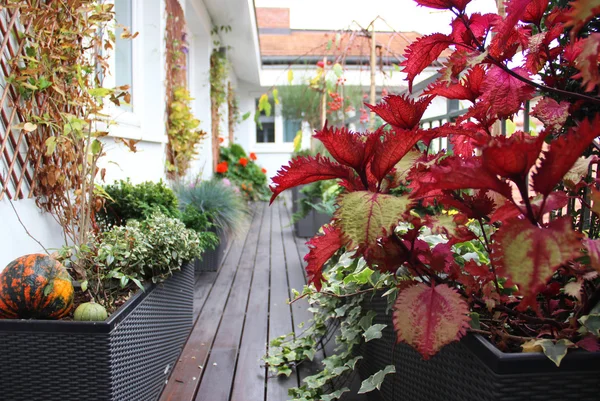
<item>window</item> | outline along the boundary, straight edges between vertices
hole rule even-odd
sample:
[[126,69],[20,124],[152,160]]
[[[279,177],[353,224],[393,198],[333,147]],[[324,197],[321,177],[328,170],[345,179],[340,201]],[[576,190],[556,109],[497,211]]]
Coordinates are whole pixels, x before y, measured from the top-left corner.
[[284,122],[284,135],[283,140],[288,143],[293,142],[297,134],[302,128],[302,120],[295,120],[285,119]]
[[[275,143],[275,117],[273,112],[268,116],[263,112],[261,112],[256,129],[256,143]],[[256,108],[258,108],[259,99],[256,99]]]
[[122,39],[120,35],[124,32],[124,28],[131,31],[133,28],[133,9],[132,4],[133,0],[115,0],[115,17],[117,24],[115,34],[115,86],[119,86],[128,85],[130,88],[128,93],[133,94],[133,44],[131,39]]

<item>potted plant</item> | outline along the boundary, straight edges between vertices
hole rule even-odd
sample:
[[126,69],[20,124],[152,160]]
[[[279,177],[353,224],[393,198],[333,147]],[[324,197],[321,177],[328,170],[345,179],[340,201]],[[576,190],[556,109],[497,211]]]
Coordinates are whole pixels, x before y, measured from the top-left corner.
[[250,213],[247,203],[242,196],[238,188],[234,186],[227,178],[202,181],[197,181],[187,185],[178,185],[175,190],[184,211],[184,222],[192,218],[197,219],[198,228],[215,233],[218,237],[218,244],[214,250],[209,250],[203,254],[202,259],[195,261],[196,269],[200,271],[216,271],[220,265],[226,250],[229,239],[239,234],[247,222]]
[[335,201],[337,194],[341,189],[333,179],[328,181],[318,182],[305,185],[301,188],[293,188],[292,203],[292,219],[296,236],[300,237],[309,238],[315,235],[322,226],[330,221],[335,211]]
[[[334,221],[309,242],[307,273],[316,290],[332,275],[322,268],[341,250],[350,251],[369,266],[342,283],[363,283],[370,292],[374,286],[371,272],[393,273],[395,279],[385,292],[393,312],[387,319],[381,311],[375,331],[388,339],[385,349],[377,348],[377,340],[363,350],[363,390],[389,389],[380,393],[386,399],[528,400],[542,393],[545,399],[595,399],[600,385],[599,362],[600,283],[598,263],[598,192],[594,176],[588,175],[597,161],[595,139],[600,133],[600,99],[593,94],[598,83],[597,9],[584,8],[579,0],[568,4],[514,0],[507,2],[506,16],[465,13],[466,1],[417,1],[421,5],[450,10],[455,16],[451,35],[431,34],[409,45],[403,67],[410,81],[451,46],[440,80],[429,87],[417,101],[404,96],[390,96],[371,108],[387,123],[373,133],[356,134],[326,126],[314,136],[322,141],[335,161],[320,156],[295,159],[274,178],[273,198],[289,187],[326,179],[338,179],[346,191],[340,195]],[[419,129],[419,120],[435,95],[472,102],[465,116],[436,128]],[[509,136],[494,135],[494,122],[513,117],[538,89],[542,96],[532,113],[545,125],[540,133],[516,132]],[[431,154],[426,151],[432,139],[448,136],[453,151]],[[508,65],[524,42],[524,67]],[[364,289],[345,296],[340,285],[328,295],[336,297],[364,294]]]
[[245,150],[238,144],[233,143],[226,147],[221,146],[219,156],[220,161],[216,168],[217,178],[226,178],[232,183],[239,188],[242,194],[249,201],[267,200],[269,196],[269,191],[267,183],[266,169],[262,168],[256,163],[257,155],[253,152],[246,154]]

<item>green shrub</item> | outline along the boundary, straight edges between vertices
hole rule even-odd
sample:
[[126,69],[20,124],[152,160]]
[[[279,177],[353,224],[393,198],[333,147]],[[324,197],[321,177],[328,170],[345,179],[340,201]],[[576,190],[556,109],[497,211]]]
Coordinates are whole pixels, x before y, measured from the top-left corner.
[[104,207],[97,213],[96,217],[99,223],[105,228],[117,225],[125,225],[130,219],[139,220],[147,218],[157,211],[158,211],[170,217],[179,217],[178,200],[174,193],[162,180],[157,183],[148,181],[138,184],[133,184],[129,179],[118,181],[111,185],[106,185],[104,189],[107,195]]

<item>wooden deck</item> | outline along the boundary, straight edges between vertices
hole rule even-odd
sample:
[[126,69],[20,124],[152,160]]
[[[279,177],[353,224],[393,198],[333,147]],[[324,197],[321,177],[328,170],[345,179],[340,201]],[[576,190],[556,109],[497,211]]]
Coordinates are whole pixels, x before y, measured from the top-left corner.
[[297,302],[290,306],[286,301],[291,295],[291,288],[301,289],[305,283],[303,257],[307,250],[303,239],[294,238],[290,222],[289,200],[279,200],[270,207],[265,203],[255,203],[251,224],[240,237],[232,242],[218,272],[198,274],[195,289],[194,327],[161,397],[160,401],[287,401],[287,389],[299,385],[302,378],[311,373],[319,366],[317,360],[323,358],[323,351],[318,354],[315,362],[304,364],[288,378],[269,377],[261,359],[265,353],[270,339],[297,330],[300,323],[310,319],[306,301]]

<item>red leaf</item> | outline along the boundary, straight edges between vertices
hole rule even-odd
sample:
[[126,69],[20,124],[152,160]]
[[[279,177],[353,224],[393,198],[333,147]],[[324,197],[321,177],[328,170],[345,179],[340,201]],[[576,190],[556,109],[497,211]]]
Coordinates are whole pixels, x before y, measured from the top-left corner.
[[543,122],[546,128],[554,130],[558,130],[562,128],[566,121],[569,114],[569,108],[570,104],[566,101],[562,101],[559,103],[555,100],[546,96],[540,100],[532,110],[531,115]]
[[482,151],[483,166],[491,172],[502,177],[511,179],[516,182],[524,181],[528,175],[529,171],[539,157],[541,152],[544,139],[543,135],[536,137],[531,136],[520,131],[518,131],[508,138],[502,136],[494,137]]
[[600,34],[595,32],[581,42],[582,50],[576,59],[575,65],[579,72],[572,77],[576,79],[582,78],[582,85],[585,89],[585,91],[590,92],[598,85],[600,85],[600,73],[599,69],[600,51]]
[[423,263],[427,264],[433,270],[437,272],[450,272],[451,266],[455,263],[451,247],[451,245],[447,243],[439,243],[432,249],[430,253],[424,253],[419,256],[419,260]]
[[383,102],[376,105],[365,105],[396,129],[411,130],[417,127],[422,116],[433,98],[432,96],[423,97],[417,101],[412,100],[406,95],[399,96],[397,95],[383,97]]
[[[482,86],[483,92],[482,99],[485,104],[489,104],[491,113],[496,115],[500,118],[509,118],[514,114],[519,111],[523,102],[531,99],[535,91],[533,87],[525,83],[514,77],[500,67],[494,66],[488,72]],[[530,78],[524,69],[517,67],[511,71],[526,78]]]
[[471,0],[415,0],[419,5],[431,8],[440,9],[449,9],[447,10],[455,9],[459,11],[464,11],[466,6]]
[[300,185],[322,180],[333,179],[341,179],[348,183],[353,182],[355,176],[353,171],[349,167],[343,166],[328,159],[320,155],[315,156],[298,157],[290,161],[289,166],[283,166],[272,180],[275,185],[269,186],[273,194],[270,201],[272,203],[277,196],[284,190]]
[[410,195],[415,198],[419,198],[428,194],[432,190],[484,189],[492,190],[501,194],[507,198],[511,198],[511,190],[508,184],[498,179],[496,175],[483,168],[481,158],[475,157],[468,159],[463,159],[456,157],[448,157],[440,162],[429,167],[428,173],[420,175],[419,182],[410,185],[417,189]]
[[576,346],[589,352],[596,352],[600,351],[600,340],[596,336],[592,334],[589,334],[586,336],[581,340],[576,343]]
[[368,141],[369,134],[365,135],[352,132],[345,128],[328,127],[327,123],[322,130],[316,131],[313,137],[321,141],[327,150],[335,160],[341,164],[352,168],[358,172],[363,171],[370,159],[373,148],[372,143],[375,141]]
[[523,18],[531,0],[508,0],[506,3],[506,18],[498,22],[494,28],[495,34],[489,48],[490,54],[495,57],[498,57],[502,54],[508,55],[505,50],[508,47],[514,46],[516,37],[515,38],[517,24]]
[[534,183],[533,187],[536,191],[545,195],[549,194],[571,168],[583,152],[600,133],[599,129],[600,125],[600,116],[596,115],[593,122],[585,119],[578,127],[570,129],[568,134],[552,142],[549,150],[543,153],[543,159],[541,165],[533,176]]
[[322,277],[322,270],[323,266],[344,244],[342,240],[342,234],[340,229],[331,225],[325,225],[323,228],[323,234],[317,235],[309,240],[306,244],[309,248],[309,253],[305,255],[304,259],[307,263],[306,270],[309,284],[313,283],[320,292]]
[[468,19],[469,30],[468,31],[462,19],[456,18],[452,23],[452,37],[455,42],[464,44],[468,46],[475,47],[485,42],[485,40],[492,26],[497,24],[501,21],[501,17],[496,14],[487,14],[473,13]]
[[467,304],[455,290],[444,284],[430,287],[423,283],[419,283],[400,292],[395,303],[393,315],[393,322],[397,337],[397,342],[405,342],[420,352],[424,359],[428,359],[439,351],[444,346],[460,339],[467,331],[469,319],[467,315],[469,311]]
[[584,246],[588,253],[590,260],[591,267],[595,269],[596,271],[600,272],[600,240],[594,240],[586,238],[583,242]]
[[574,0],[570,3],[571,9],[567,14],[567,20],[566,27],[571,27],[571,38],[574,39],[578,32],[583,27],[596,16],[600,13],[600,0]]
[[368,247],[364,253],[364,256],[367,262],[371,266],[376,265],[380,271],[387,272],[394,272],[407,261],[410,255],[406,251],[399,243],[400,240],[396,239],[394,234],[391,236],[383,237],[376,243]]
[[[563,191],[557,191],[549,194],[544,203],[543,196],[542,195],[530,201],[534,215],[538,217],[538,220],[545,214],[555,210],[564,208],[568,204],[569,196]],[[526,208],[523,202],[520,203],[518,208],[512,201],[507,201],[504,205],[497,209],[490,218],[491,222],[502,222],[522,215]],[[539,212],[543,204],[543,212]]]
[[552,276],[559,266],[579,256],[581,244],[580,235],[571,228],[571,219],[567,217],[552,221],[547,228],[540,228],[531,224],[528,220],[512,220],[503,224],[495,234],[492,255],[496,263],[503,273],[511,278],[514,283],[519,286],[519,291],[524,297],[523,304],[529,304]]
[[412,92],[412,84],[415,77],[419,74],[434,61],[437,60],[441,53],[450,46],[453,42],[449,36],[438,33],[421,37],[407,47],[405,54],[406,60],[402,62],[403,70],[407,75],[407,79],[409,83],[409,91]]
[[409,152],[422,136],[423,132],[417,129],[407,130],[396,129],[383,133],[383,139],[376,142],[374,148],[373,156],[370,168],[370,170],[379,183],[389,174],[396,164]]
[[485,71],[483,67],[478,64],[469,71],[462,82],[454,84],[449,84],[443,81],[439,81],[429,86],[423,93],[425,95],[433,95],[445,97],[449,99],[470,100],[473,104],[482,93],[481,87],[485,76]]
[[539,25],[542,18],[548,6],[549,0],[532,0],[526,7],[523,15],[521,21],[528,23],[532,23],[535,25]]

